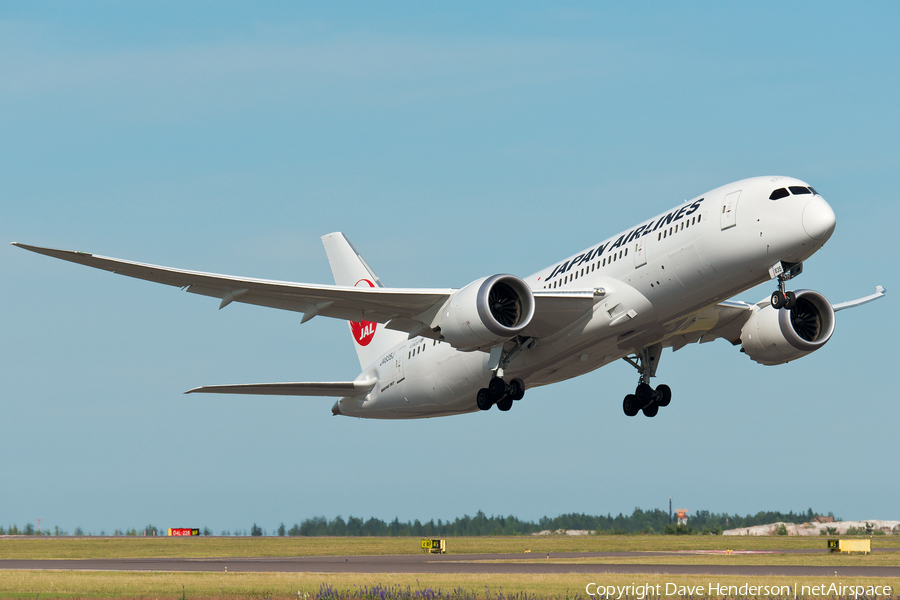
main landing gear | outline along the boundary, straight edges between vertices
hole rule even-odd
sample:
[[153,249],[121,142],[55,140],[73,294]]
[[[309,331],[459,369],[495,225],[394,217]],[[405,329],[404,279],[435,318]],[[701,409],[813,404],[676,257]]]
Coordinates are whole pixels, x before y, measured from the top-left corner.
[[518,378],[513,379],[507,384],[501,377],[493,377],[490,381],[488,387],[480,389],[476,398],[476,402],[479,409],[484,410],[489,410],[495,403],[500,411],[510,411],[514,401],[524,398],[525,386],[523,381]]
[[504,371],[512,360],[522,351],[532,349],[537,343],[537,338],[524,338],[519,336],[513,340],[514,346],[509,350],[504,350],[502,345],[491,348],[489,368],[494,374],[489,383],[487,388],[480,389],[476,398],[477,407],[481,410],[489,410],[495,403],[500,411],[510,410],[514,402],[523,398],[525,391],[525,384],[520,378],[514,378],[508,384],[503,379]]
[[648,383],[650,378],[655,376],[657,366],[662,350],[662,344],[657,344],[643,349],[634,357],[623,358],[640,372],[640,378],[634,394],[629,394],[624,398],[623,405],[624,413],[630,417],[636,416],[641,410],[647,418],[656,416],[660,407],[668,406],[672,396],[670,387],[662,383],[655,389]]
[[790,264],[778,263],[770,269],[770,274],[774,274],[777,279],[778,285],[778,289],[772,295],[770,301],[772,307],[776,309],[793,309],[796,305],[796,296],[794,292],[790,291],[785,291],[785,282],[793,278],[803,272],[802,263]]

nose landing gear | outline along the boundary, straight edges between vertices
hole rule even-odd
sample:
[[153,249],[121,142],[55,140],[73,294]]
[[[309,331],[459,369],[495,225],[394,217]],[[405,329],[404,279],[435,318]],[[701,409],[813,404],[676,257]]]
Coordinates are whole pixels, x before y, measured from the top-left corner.
[[784,308],[790,310],[796,306],[796,296],[794,292],[790,291],[785,291],[785,282],[791,279],[802,273],[803,267],[802,263],[785,263],[779,262],[772,266],[769,271],[772,277],[777,278],[778,288],[772,295],[770,301],[772,307],[776,309]]
[[634,394],[628,394],[623,400],[623,410],[626,415],[632,417],[642,411],[646,417],[655,417],[660,407],[668,406],[672,395],[669,386],[662,384],[655,389],[648,383],[650,378],[655,376],[657,366],[662,350],[662,344],[657,344],[643,349],[634,357],[623,358],[640,372],[640,379]]

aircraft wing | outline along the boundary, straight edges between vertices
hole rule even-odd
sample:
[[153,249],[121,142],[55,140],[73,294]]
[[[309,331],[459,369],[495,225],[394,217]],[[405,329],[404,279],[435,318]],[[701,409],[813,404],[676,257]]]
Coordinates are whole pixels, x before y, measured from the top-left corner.
[[[698,342],[703,343],[722,338],[726,339],[734,345],[740,344],[741,329],[753,313],[754,305],[738,301],[726,301],[706,308],[677,325],[676,331],[663,342],[663,346],[670,346],[676,351],[689,343]],[[854,300],[831,305],[835,312],[849,308],[857,307],[881,298],[886,294],[884,287],[878,285],[874,294]],[[768,298],[757,304],[761,306],[768,304]]]
[[296,396],[311,396],[352,397],[365,395],[374,387],[377,381],[374,377],[363,381],[339,382],[312,382],[223,385],[203,386],[188,390],[185,394],[198,393],[240,394],[261,395]]
[[[238,277],[157,266],[81,252],[46,248],[17,243],[12,245],[40,254],[130,277],[182,288],[189,292],[220,299],[220,310],[232,302],[237,302],[304,313],[303,322],[319,315],[350,321],[392,322],[387,327],[406,331],[417,331],[423,335],[432,333],[423,325],[430,323],[435,313],[455,290],[451,289],[424,289],[319,285]],[[526,334],[537,336],[550,335],[567,326],[591,309],[594,303],[592,291],[585,290],[566,292],[535,292],[536,312]]]
[[437,305],[444,303],[454,289],[364,288],[329,285],[321,285],[254,279],[191,271],[140,263],[80,252],[52,249],[13,243],[20,248],[48,256],[130,277],[182,288],[189,292],[221,299],[220,310],[232,302],[238,302],[304,313],[304,322],[317,315],[321,315],[351,321],[369,321],[383,323],[399,318],[413,319]]

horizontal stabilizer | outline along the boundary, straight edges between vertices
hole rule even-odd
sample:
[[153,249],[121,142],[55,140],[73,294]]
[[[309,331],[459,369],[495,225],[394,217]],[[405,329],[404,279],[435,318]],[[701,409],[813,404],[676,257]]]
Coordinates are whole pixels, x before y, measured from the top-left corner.
[[189,390],[184,393],[210,393],[233,394],[295,396],[348,397],[364,396],[375,386],[377,380],[373,378],[362,381],[338,382],[305,382],[248,384],[203,386]]

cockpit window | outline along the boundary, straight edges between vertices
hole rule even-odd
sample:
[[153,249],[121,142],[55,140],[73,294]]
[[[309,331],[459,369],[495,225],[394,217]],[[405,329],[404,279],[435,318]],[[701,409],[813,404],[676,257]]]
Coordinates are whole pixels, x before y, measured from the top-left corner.
[[811,192],[815,195],[820,195],[815,189],[810,186],[809,188]]
[[769,198],[771,200],[777,200],[785,197],[789,195],[789,192],[784,188],[779,188],[772,192]]
[[791,193],[795,195],[809,194],[812,193],[809,188],[801,186],[790,186],[789,188]]

